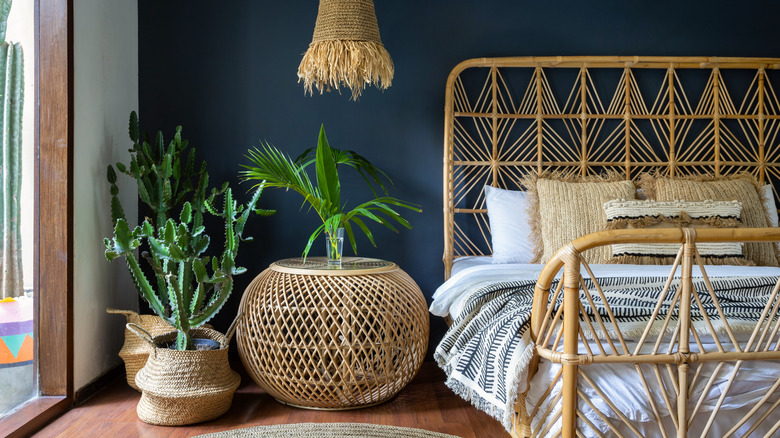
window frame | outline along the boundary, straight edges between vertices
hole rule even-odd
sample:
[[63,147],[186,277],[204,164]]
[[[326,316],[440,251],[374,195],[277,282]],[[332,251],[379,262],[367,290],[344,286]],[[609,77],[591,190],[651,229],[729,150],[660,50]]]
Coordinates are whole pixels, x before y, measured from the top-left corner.
[[38,146],[35,167],[35,276],[35,345],[37,349],[34,361],[38,374],[38,396],[10,415],[0,420],[0,435],[13,438],[29,435],[69,408],[73,399],[73,189],[73,38],[73,0],[35,0],[35,65],[36,95],[32,102],[35,106],[35,142]]

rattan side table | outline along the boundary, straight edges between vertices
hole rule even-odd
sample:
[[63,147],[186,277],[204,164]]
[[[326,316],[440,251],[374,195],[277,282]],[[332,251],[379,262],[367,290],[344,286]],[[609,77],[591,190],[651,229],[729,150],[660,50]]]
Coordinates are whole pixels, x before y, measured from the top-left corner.
[[301,259],[288,259],[277,261],[255,278],[245,291],[240,307],[244,316],[237,330],[237,340],[240,357],[251,378],[280,403],[311,409],[340,410],[376,405],[390,399],[409,383],[419,369],[426,353],[429,334],[429,319],[426,302],[417,284],[394,263],[376,259],[358,258],[344,258],[341,269],[328,268],[326,259],[313,257],[303,263]]

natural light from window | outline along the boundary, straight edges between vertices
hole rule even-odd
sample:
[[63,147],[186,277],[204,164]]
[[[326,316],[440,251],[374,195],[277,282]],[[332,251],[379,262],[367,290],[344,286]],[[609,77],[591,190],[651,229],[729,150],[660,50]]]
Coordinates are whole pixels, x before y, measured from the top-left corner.
[[[8,44],[19,43],[23,51],[24,65],[24,75],[21,154],[21,169],[3,176],[2,188],[6,198],[16,198],[20,212],[18,226],[21,239],[21,274],[18,279],[4,279],[14,276],[5,264],[9,258],[8,253],[19,252],[12,246],[10,251],[5,249],[1,252],[4,275],[3,281],[5,285],[22,282],[20,286],[3,287],[3,292],[0,298],[0,395],[0,417],[5,416],[37,394],[36,381],[37,372],[34,368],[33,322],[34,234],[34,202],[35,198],[34,173],[35,140],[34,135],[35,84],[34,75],[35,60],[34,29],[34,1],[18,0],[12,3],[5,40]],[[2,169],[14,169],[14,151],[4,143]],[[9,218],[13,210],[5,206],[1,209],[5,218]],[[20,183],[21,187],[15,190],[14,187]]]

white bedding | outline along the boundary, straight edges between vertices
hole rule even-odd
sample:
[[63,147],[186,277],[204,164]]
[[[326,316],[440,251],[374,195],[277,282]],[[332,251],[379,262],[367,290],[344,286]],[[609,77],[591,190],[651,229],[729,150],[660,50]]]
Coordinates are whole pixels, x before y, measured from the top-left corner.
[[[445,317],[449,315],[455,316],[459,314],[469,292],[495,282],[510,280],[535,280],[539,275],[544,265],[540,264],[493,264],[491,257],[464,257],[457,260],[453,265],[451,277],[437,289],[433,296],[430,312],[438,316]],[[597,277],[624,277],[647,276],[659,277],[668,276],[671,267],[660,265],[596,264],[590,266]],[[780,268],[757,266],[706,265],[705,269],[709,277],[756,276],[780,275]],[[694,278],[701,277],[700,269],[694,265],[692,274]]]
[[[489,257],[468,257],[455,263],[452,277],[436,290],[430,311],[437,315],[458,317],[470,292],[496,282],[536,279],[544,266],[539,264],[493,264]],[[632,364],[588,366],[586,373],[620,408],[632,421],[643,436],[658,436],[658,430],[649,404],[646,400],[644,386]],[[736,384],[728,391],[728,396],[717,417],[717,423],[707,436],[722,436],[773,385],[780,375],[780,361],[768,362],[747,361],[741,364]],[[661,277],[669,275],[670,266],[630,265],[590,265],[597,277]],[[528,413],[532,410],[553,380],[560,366],[543,360],[531,383],[527,401]],[[727,266],[706,266],[708,277],[780,276],[780,268]],[[720,372],[716,384],[710,389],[701,410],[707,414],[698,414],[690,432],[700,431],[730,376],[733,365],[727,363]],[[579,408],[603,434],[612,435],[606,424],[585,405]],[[659,394],[663,391],[650,367],[642,365],[643,373],[653,393]],[[761,437],[780,417],[780,409],[776,409],[759,429]],[[602,399],[593,388],[580,382],[579,387],[590,401]],[[517,381],[520,391],[524,390],[526,379],[524,371]],[[542,408],[534,420],[534,425],[546,419]],[[667,431],[674,430],[669,415],[664,415]],[[693,390],[693,394],[701,393],[704,384],[702,380]],[[702,277],[699,268],[694,266],[693,277]],[[628,428],[619,431],[627,436],[635,436]],[[715,364],[705,364],[705,370],[714,368]],[[663,379],[668,387],[668,376],[663,372]],[[737,436],[742,436],[748,427],[743,427]],[[551,434],[555,434],[558,429],[557,425],[552,427]],[[661,401],[659,407],[664,413],[665,407]],[[584,436],[594,436],[586,431]],[[554,398],[548,397],[548,403]],[[553,393],[560,391],[560,386]]]
[[[645,437],[661,436],[642,382],[634,366],[629,364],[600,364],[583,367],[583,371],[596,385],[605,394]],[[724,436],[753,406],[757,400],[764,396],[780,375],[780,364],[776,361],[745,361],[740,366],[737,376],[716,416],[716,420],[707,436],[714,437]],[[689,431],[689,436],[700,436],[722,392],[727,389],[727,383],[734,369],[734,363],[726,363],[722,367],[714,384],[707,393]],[[536,373],[532,379],[526,402],[527,411],[531,413],[559,371],[561,365],[542,360]],[[665,430],[673,435],[674,427],[666,405],[659,395],[662,391],[651,365],[640,365],[642,372],[655,397],[655,401],[665,424]],[[603,401],[601,396],[590,386],[581,382],[577,386],[601,411],[609,416],[613,425],[620,425],[619,430],[626,436],[634,436]],[[585,403],[580,403],[579,408],[599,431],[606,436],[613,435],[608,425]],[[706,388],[707,379],[699,378],[691,391],[688,409],[690,414]],[[543,415],[551,401],[562,390],[560,380],[531,423],[534,427],[548,419]],[[780,418],[780,411],[775,410],[769,418],[761,424],[752,436],[763,436]],[[661,376],[670,399],[674,400],[673,386],[666,370],[662,367]],[[585,437],[598,436],[580,420],[578,426]],[[712,375],[717,363],[705,363],[701,375]],[[735,436],[744,436],[751,425],[742,426]],[[547,436],[558,436],[559,424],[555,424]],[[716,351],[715,343],[703,343],[706,351]],[[776,392],[769,403],[776,401],[780,394]],[[653,346],[646,346],[642,351],[649,352]],[[597,351],[596,343],[591,343],[591,348]],[[633,350],[634,343],[629,342],[629,348]],[[692,351],[696,351],[698,346],[692,345]],[[560,401],[556,407],[560,410]]]

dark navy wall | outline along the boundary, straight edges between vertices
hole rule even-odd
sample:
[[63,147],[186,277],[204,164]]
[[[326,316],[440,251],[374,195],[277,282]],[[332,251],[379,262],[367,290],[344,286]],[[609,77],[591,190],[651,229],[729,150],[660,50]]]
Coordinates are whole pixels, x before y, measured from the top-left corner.
[[[569,0],[531,2],[514,0],[374,0],[382,38],[396,66],[393,86],[384,92],[368,88],[358,103],[349,100],[349,92],[305,96],[296,76],[298,64],[311,39],[317,10],[317,1],[232,0],[219,2],[199,0],[139,0],[139,53],[140,117],[144,130],[171,133],[176,125],[183,124],[184,134],[208,162],[212,181],[230,181],[243,195],[250,186],[238,184],[237,174],[247,148],[266,140],[294,156],[315,145],[320,124],[324,124],[332,146],[359,151],[395,179],[394,196],[420,204],[424,213],[408,215],[414,228],[397,234],[374,227],[379,247],[374,249],[364,240],[359,241],[359,255],[394,260],[415,279],[428,299],[442,280],[442,155],[444,87],[448,72],[463,59],[486,56],[615,55],[780,56],[780,2],[766,0],[749,2],[690,0],[665,1]],[[250,271],[236,280],[236,294],[214,324],[225,330],[247,283],[273,260],[299,255],[316,223],[316,215],[299,210],[301,199],[294,194],[277,191],[263,195],[261,206],[280,210],[275,217],[256,218],[247,227],[256,240],[241,247],[239,263]],[[346,197],[356,203],[367,196],[359,177],[345,175]],[[445,325],[437,317],[432,320],[432,340],[440,339]],[[311,254],[324,254],[319,241]]]

